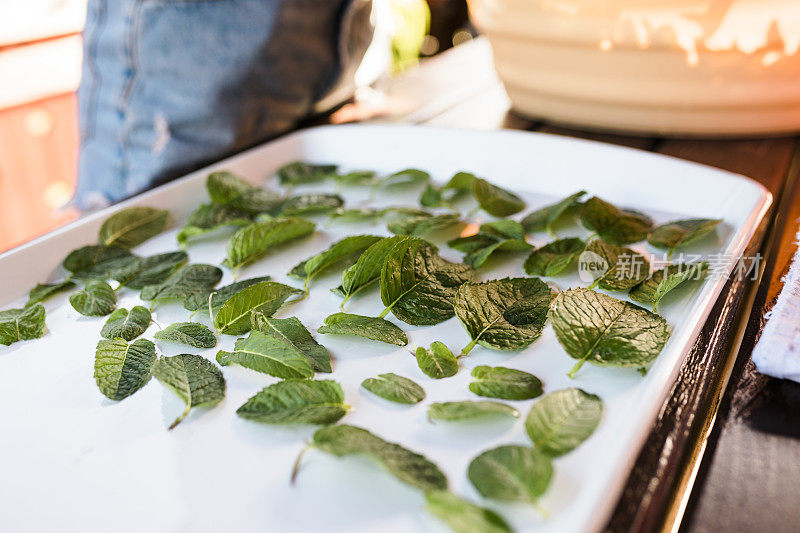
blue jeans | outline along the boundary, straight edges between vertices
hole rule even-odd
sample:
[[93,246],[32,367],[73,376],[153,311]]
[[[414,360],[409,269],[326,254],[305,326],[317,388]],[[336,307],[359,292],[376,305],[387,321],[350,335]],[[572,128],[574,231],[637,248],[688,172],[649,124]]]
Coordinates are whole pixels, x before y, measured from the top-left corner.
[[312,112],[319,101],[332,92],[340,95],[371,39],[370,0],[89,0],[84,49],[83,78],[78,92],[81,135],[78,185],[74,204],[84,210],[115,202],[287,131]]

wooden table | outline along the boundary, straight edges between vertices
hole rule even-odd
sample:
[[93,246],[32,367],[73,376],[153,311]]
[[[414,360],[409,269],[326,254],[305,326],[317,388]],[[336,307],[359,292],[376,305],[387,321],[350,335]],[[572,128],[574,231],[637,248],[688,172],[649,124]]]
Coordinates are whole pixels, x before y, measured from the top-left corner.
[[[377,85],[379,92],[385,94],[391,120],[434,125],[483,129],[510,128],[552,133],[628,146],[702,163],[749,176],[764,185],[774,196],[774,204],[750,244],[746,256],[763,255],[756,279],[730,278],[701,333],[637,461],[607,529],[613,531],[685,530],[690,531],[800,531],[800,518],[800,385],[757,374],[749,358],[767,313],[775,301],[796,246],[794,242],[800,210],[800,190],[798,182],[798,140],[796,136],[765,139],[705,140],[630,136],[583,131],[518,117],[509,112],[510,103],[493,69],[489,44],[480,38],[438,56],[398,78]],[[354,116],[352,108],[333,115],[333,121]]]

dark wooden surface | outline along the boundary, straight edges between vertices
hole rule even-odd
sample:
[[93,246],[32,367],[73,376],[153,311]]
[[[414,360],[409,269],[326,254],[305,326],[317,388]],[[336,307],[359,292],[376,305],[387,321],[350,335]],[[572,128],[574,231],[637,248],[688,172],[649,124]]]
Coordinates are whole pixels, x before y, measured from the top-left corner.
[[768,139],[706,140],[630,136],[577,130],[518,117],[509,112],[510,104],[494,72],[486,43],[480,40],[445,53],[402,78],[380,87],[388,96],[392,119],[437,125],[484,129],[507,128],[534,130],[618,144],[686,159],[747,175],[763,184],[774,196],[773,206],[749,246],[746,255],[761,254],[763,274],[755,280],[730,278],[688,359],[641,452],[607,529],[613,531],[683,530],[688,531],[800,531],[800,385],[759,375],[748,358],[769,310],[782,286],[780,281],[796,248],[794,241],[800,209],[800,187],[796,186],[797,169],[793,162],[799,145],[797,136]]

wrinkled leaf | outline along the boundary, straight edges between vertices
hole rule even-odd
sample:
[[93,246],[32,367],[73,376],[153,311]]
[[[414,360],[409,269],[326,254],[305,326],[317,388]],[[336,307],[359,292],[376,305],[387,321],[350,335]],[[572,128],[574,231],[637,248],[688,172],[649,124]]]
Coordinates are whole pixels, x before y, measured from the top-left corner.
[[282,200],[279,194],[272,191],[255,186],[227,171],[220,171],[209,174],[206,184],[209,195],[213,203],[227,206],[253,215],[274,209]]
[[212,348],[216,346],[217,340],[212,331],[203,324],[191,322],[184,322],[180,323],[174,323],[155,333],[154,337],[159,340],[169,341],[187,345],[197,348]]
[[129,288],[136,290],[140,290],[149,285],[156,285],[164,282],[179,268],[188,262],[188,255],[184,252],[171,252],[142,258],[137,257],[132,261],[115,269],[110,272],[110,277]]
[[378,240],[361,254],[355,264],[345,270],[342,276],[342,285],[333,291],[345,297],[342,306],[354,295],[380,279],[381,271],[386,258],[393,249],[409,238],[401,236],[395,236]]
[[452,240],[447,243],[449,247],[465,252],[464,262],[476,268],[481,267],[494,251],[514,252],[529,251],[533,247],[525,241],[525,234],[523,228],[518,222],[511,220],[500,220],[481,225],[477,234]]
[[81,314],[87,316],[104,316],[110,314],[116,306],[116,294],[109,284],[101,280],[90,280],[85,284],[84,288],[75,292],[70,296],[69,300],[73,308]]
[[227,258],[223,264],[237,271],[241,266],[258,258],[268,252],[273,250],[277,245],[303,237],[312,233],[315,227],[314,223],[304,219],[296,218],[279,218],[261,222],[257,222],[239,229],[231,238],[227,247]]
[[220,365],[225,366],[235,363],[250,369],[283,379],[294,378],[311,378],[314,374],[314,370],[307,357],[293,346],[274,336],[258,331],[251,331],[249,337],[237,339],[232,353],[223,351],[218,352],[216,359]]
[[296,161],[285,165],[278,169],[277,173],[282,185],[296,185],[320,182],[335,176],[338,168],[336,165],[324,164],[313,164],[301,161]]
[[551,304],[549,317],[558,340],[570,356],[579,360],[569,375],[573,377],[585,361],[602,366],[641,367],[656,359],[670,335],[668,323],[659,316],[637,306],[588,289],[579,288],[567,290],[557,295]]
[[166,210],[161,210],[148,207],[131,207],[118,212],[107,219],[100,228],[99,235],[100,243],[107,246],[114,245],[129,249],[142,243],[160,233],[165,229],[170,213]]
[[532,212],[522,219],[522,225],[527,233],[545,231],[549,234],[554,236],[553,226],[562,215],[572,206],[579,205],[579,200],[587,193],[584,191],[579,191],[553,204],[542,207]]
[[387,224],[387,229],[392,233],[399,235],[409,235],[420,236],[431,232],[440,230],[461,223],[460,215],[456,214],[442,214],[438,215],[426,214],[424,215],[411,215],[395,216],[392,221]]
[[653,227],[652,220],[647,216],[636,211],[624,210],[596,197],[592,197],[583,204],[581,211],[581,221],[586,228],[597,233],[600,238],[609,243],[620,246],[644,240]]
[[342,418],[348,412],[348,407],[344,405],[344,394],[340,384],[330,380],[318,381],[310,380],[290,379],[270,385],[252,397],[236,411],[239,416],[246,419],[271,424],[331,424]]
[[511,400],[524,400],[539,397],[542,393],[542,383],[537,377],[529,373],[519,370],[502,367],[479,366],[474,368],[471,375],[475,380],[469,385],[469,389],[474,393],[480,396]]
[[24,307],[27,308],[48,299],[54,295],[74,287],[75,283],[68,281],[57,282],[59,283],[47,284],[37,284],[29,293],[29,298]]
[[432,343],[429,349],[421,347],[417,348],[415,354],[419,368],[428,376],[435,379],[440,379],[453,376],[458,372],[459,365],[456,358],[447,346],[437,341]]
[[519,417],[518,411],[512,407],[503,403],[491,401],[455,401],[451,402],[432,403],[429,407],[428,412],[429,420],[460,421],[489,417],[502,416]]
[[586,248],[586,243],[580,239],[576,238],[568,238],[554,241],[543,246],[533,251],[526,260],[524,264],[524,271],[529,275],[553,277],[560,274],[575,261]]
[[197,293],[193,294],[184,301],[184,308],[190,311],[207,310],[210,302],[212,310],[216,313],[231,297],[243,289],[255,284],[266,281],[270,281],[271,276],[262,276],[239,281],[233,283],[229,285],[204,293]]
[[255,310],[252,314],[252,329],[272,336],[284,342],[307,357],[315,371],[327,373],[332,372],[330,355],[327,349],[316,342],[300,320],[295,317],[280,319],[273,318]]
[[405,346],[409,342],[404,331],[394,324],[384,319],[340,312],[327,317],[323,326],[318,329],[318,333],[325,334],[353,335],[400,346]]
[[286,285],[275,282],[259,282],[243,289],[227,300],[213,319],[216,328],[221,334],[238,335],[246,333],[251,327],[251,312],[258,312],[271,317],[286,301],[289,297],[302,293],[302,291]]
[[423,192],[420,198],[420,205],[431,208],[440,207],[450,207],[455,201],[471,192],[473,184],[476,178],[474,174],[463,172],[457,172],[444,186],[440,187],[430,183]]
[[576,388],[561,390],[548,394],[533,404],[525,423],[526,431],[539,452],[555,457],[563,455],[573,450],[589,437],[599,424],[602,417],[603,405],[602,400],[597,396]]
[[383,237],[370,235],[357,235],[348,237],[336,242],[328,249],[316,255],[309,258],[297,265],[290,271],[289,275],[298,279],[304,280],[306,287],[312,279],[330,267],[355,258],[372,245],[383,239]]
[[481,208],[491,215],[498,217],[505,217],[522,211],[525,207],[525,202],[518,196],[506,190],[492,184],[485,180],[480,178],[474,180],[472,187],[473,194],[478,202]]
[[393,373],[381,374],[374,378],[368,378],[363,381],[361,385],[363,388],[387,400],[398,403],[407,404],[417,404],[425,398],[425,392],[423,388],[413,381],[409,379]]
[[505,445],[485,451],[472,460],[468,468],[468,478],[483,497],[503,501],[535,502],[547,491],[553,472],[553,467],[549,457],[537,449],[524,446]]
[[176,271],[163,283],[145,286],[140,293],[140,298],[145,301],[152,301],[168,299],[178,299],[185,301],[195,294],[205,294],[212,289],[221,279],[223,274],[221,270],[215,266],[204,264],[190,264]]
[[150,325],[151,319],[151,314],[149,310],[142,306],[135,306],[129,311],[123,308],[117,309],[111,314],[101,330],[101,336],[108,339],[112,339],[121,338],[129,342],[144,333]]
[[340,196],[333,194],[323,194],[315,193],[291,197],[283,201],[273,214],[286,217],[291,216],[301,216],[326,213],[340,208],[344,205],[344,201]]
[[697,241],[710,233],[722,222],[722,219],[686,219],[673,221],[656,227],[647,237],[648,243],[655,247],[662,249],[667,249],[671,251],[676,248]]
[[595,260],[600,259],[599,263],[604,264],[607,270],[594,281],[590,288],[598,286],[602,289],[612,291],[626,291],[646,280],[649,275],[650,269],[649,263],[645,257],[631,249],[610,244],[594,238],[586,247],[586,251],[597,255],[590,256]]
[[480,507],[464,500],[449,492],[443,491],[428,491],[426,495],[427,508],[435,516],[449,525],[455,533],[511,533],[512,529],[508,525],[503,518],[491,510]]
[[185,411],[169,426],[170,430],[177,426],[188,414],[193,407],[210,406],[216,405],[224,399],[226,384],[221,370],[211,362],[201,356],[189,354],[182,354],[172,357],[162,357],[155,363],[153,371],[156,378],[183,399],[186,404]]
[[135,261],[136,257],[126,250],[117,246],[89,245],[74,250],[67,255],[62,264],[65,269],[72,273],[72,278],[85,280],[92,279],[105,279],[110,278],[110,272],[120,264],[126,264],[126,261]]
[[119,401],[129,396],[141,388],[149,381],[152,368],[156,360],[155,346],[151,341],[144,339],[138,339],[129,345],[124,339],[99,340],[96,352],[94,375],[97,384],[101,392],[110,399]]
[[183,247],[190,238],[208,233],[224,227],[233,226],[245,226],[251,223],[252,218],[250,214],[230,206],[213,203],[202,205],[189,216],[186,223],[177,235],[177,241]]
[[506,278],[482,283],[467,283],[461,286],[456,293],[454,306],[456,314],[473,340],[462,350],[462,355],[466,355],[478,343],[486,347],[501,350],[519,350],[529,345],[540,336],[547,318],[547,310],[552,298],[551,289],[539,278]]
[[35,304],[23,309],[12,309],[0,311],[0,344],[7,346],[15,342],[22,340],[29,340],[40,338],[44,333],[46,313],[44,307],[40,304]]
[[709,266],[706,261],[696,263],[671,265],[666,268],[654,272],[652,276],[642,283],[633,288],[629,293],[629,297],[636,302],[651,306],[656,313],[658,304],[666,294],[688,280],[700,280],[704,278]]

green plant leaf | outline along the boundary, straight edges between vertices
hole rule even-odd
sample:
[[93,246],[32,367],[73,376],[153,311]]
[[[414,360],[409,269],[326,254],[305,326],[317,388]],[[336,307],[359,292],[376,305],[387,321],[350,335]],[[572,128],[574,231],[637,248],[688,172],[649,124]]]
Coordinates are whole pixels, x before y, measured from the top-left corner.
[[657,312],[657,307],[662,298],[669,292],[685,282],[691,280],[700,280],[704,278],[708,270],[709,266],[706,261],[695,263],[670,265],[666,268],[654,272],[652,276],[629,291],[629,297],[636,302],[652,306],[654,312]]
[[70,296],[69,300],[73,308],[81,314],[87,316],[104,316],[110,314],[116,306],[116,294],[109,284],[101,280],[91,280],[85,283],[84,288],[75,292]]
[[458,421],[470,420],[487,417],[506,416],[517,418],[519,415],[518,411],[512,407],[503,403],[491,401],[455,401],[451,402],[432,403],[429,407],[428,412],[429,420]]
[[283,319],[276,319],[256,311],[251,314],[252,322],[252,329],[276,337],[307,357],[315,371],[327,373],[332,372],[330,355],[327,349],[316,342],[300,320],[295,317]]
[[151,321],[151,314],[149,310],[142,306],[135,306],[129,311],[124,308],[117,309],[111,314],[101,330],[101,336],[108,339],[112,339],[121,338],[129,342],[144,333],[149,326]]
[[407,336],[403,330],[385,319],[339,312],[326,317],[324,325],[318,329],[318,333],[325,334],[354,335],[385,343],[403,346],[408,344]]
[[286,285],[275,282],[260,282],[246,287],[227,300],[213,319],[215,327],[221,334],[238,335],[248,332],[251,328],[251,312],[259,312],[267,316],[271,316],[293,295],[302,294],[302,291]]
[[7,346],[15,342],[22,340],[30,340],[39,338],[44,334],[46,312],[44,307],[40,304],[36,304],[20,309],[10,309],[0,311],[0,343]]
[[446,228],[461,223],[460,215],[456,214],[442,214],[438,215],[426,214],[424,215],[405,215],[395,216],[387,225],[387,229],[392,233],[399,235],[408,235],[419,236]]
[[656,359],[670,335],[668,323],[661,317],[637,306],[588,289],[579,288],[560,292],[550,305],[549,317],[558,340],[570,356],[580,360],[569,374],[572,378],[585,361],[601,366],[641,367]]
[[425,398],[425,392],[423,388],[413,381],[409,379],[393,373],[381,374],[374,378],[368,378],[363,381],[361,385],[363,388],[380,397],[393,402],[405,404],[417,404]]
[[428,376],[435,379],[440,379],[453,376],[458,372],[459,367],[457,359],[446,345],[438,341],[432,343],[429,349],[421,347],[417,348],[415,354],[419,368]]
[[621,209],[597,197],[592,197],[583,204],[581,211],[581,220],[583,225],[591,231],[596,232],[599,237],[609,243],[620,246],[644,240],[653,227],[652,220],[647,216],[637,211]]
[[169,426],[170,430],[177,426],[188,414],[193,407],[213,406],[224,400],[226,385],[225,380],[220,369],[210,361],[198,355],[188,354],[182,354],[171,357],[160,357],[154,365],[153,372],[156,378],[183,399],[186,405],[185,411]]
[[41,302],[45,301],[54,295],[69,289],[75,287],[75,283],[71,281],[63,281],[58,283],[48,284],[37,284],[29,293],[29,298],[24,307],[27,308]]
[[553,226],[562,215],[571,207],[578,205],[580,200],[586,193],[586,191],[579,191],[553,204],[548,205],[531,212],[522,219],[521,223],[527,233],[546,231],[549,234],[554,236]]
[[449,247],[465,252],[464,262],[476,268],[481,267],[494,251],[519,252],[531,250],[532,246],[525,241],[525,234],[523,228],[518,222],[511,220],[500,220],[481,225],[477,234],[458,238],[448,242]]
[[714,230],[722,221],[722,219],[707,219],[700,218],[696,219],[686,219],[673,221],[659,226],[652,230],[647,237],[648,243],[657,248],[672,250],[699,240]]
[[315,214],[324,214],[342,207],[345,201],[338,195],[313,193],[315,194],[307,194],[291,197],[283,201],[273,214],[286,217],[291,216],[303,216]]
[[355,171],[343,174],[334,174],[333,179],[337,184],[347,186],[357,186],[372,185],[376,184],[377,176],[376,172],[367,170]]
[[96,352],[94,375],[97,384],[101,392],[108,398],[118,401],[130,396],[146,384],[150,378],[152,368],[156,360],[155,346],[151,341],[144,339],[138,339],[129,344],[122,339],[99,340]]
[[343,456],[355,454],[364,455],[378,462],[397,478],[402,481],[423,490],[447,490],[447,479],[438,467],[423,456],[394,443],[388,442],[362,428],[346,425],[330,425],[320,429],[314,434],[312,446],[335,456]]
[[140,290],[149,285],[156,285],[164,282],[179,268],[188,263],[188,255],[184,252],[170,252],[142,258],[137,257],[129,262],[125,261],[118,268],[112,269],[109,273],[111,278],[131,289]]
[[454,305],[455,312],[472,339],[471,343],[464,348],[461,355],[466,355],[478,343],[485,347],[501,350],[519,350],[528,346],[540,336],[547,318],[547,312],[552,296],[551,290],[540,278],[507,278],[483,283],[467,283],[461,286],[456,293]]
[[131,207],[120,211],[107,219],[100,228],[99,235],[100,243],[107,246],[114,245],[129,249],[136,246],[157,235],[165,229],[169,216],[169,211],[145,207]]
[[254,260],[274,249],[277,245],[298,239],[314,232],[315,224],[307,220],[299,218],[277,218],[266,221],[253,223],[238,230],[231,238],[227,247],[227,257],[224,264],[235,271],[245,264]]
[[84,280],[95,279],[107,279],[111,277],[111,272],[123,265],[136,260],[136,256],[132,255],[129,251],[117,246],[89,245],[74,250],[67,255],[62,264],[65,269],[72,273],[71,278]]
[[475,175],[467,172],[457,172],[444,186],[440,187],[430,183],[423,192],[420,198],[420,205],[431,208],[440,207],[449,207],[460,198],[472,191],[473,184],[476,179]]
[[336,242],[328,249],[298,264],[290,271],[289,275],[298,279],[304,280],[306,286],[318,275],[330,267],[354,259],[372,245],[383,239],[383,237],[370,235],[358,235],[348,237]]
[[183,322],[181,323],[174,323],[155,333],[154,338],[161,340],[174,342],[191,346],[197,348],[212,348],[216,346],[217,340],[213,333],[209,328],[202,324],[193,322]]
[[427,491],[426,496],[427,508],[435,516],[446,523],[456,533],[512,533],[511,529],[501,516],[490,510],[482,508],[458,497],[450,492],[442,491]]
[[571,264],[575,261],[586,248],[586,243],[580,239],[576,238],[568,238],[554,241],[543,246],[533,251],[526,260],[524,264],[524,271],[529,275],[550,277],[559,275]]
[[381,271],[386,258],[393,249],[409,238],[401,236],[395,236],[382,239],[374,243],[361,254],[355,264],[345,270],[342,276],[342,284],[334,291],[344,297],[343,305],[354,295],[380,279]]
[[480,494],[486,498],[505,501],[536,502],[547,490],[553,474],[553,466],[549,457],[537,449],[524,446],[505,445],[485,451],[473,459],[468,468],[468,477]]
[[373,208],[364,207],[360,208],[340,208],[335,210],[328,214],[330,221],[349,223],[368,222],[376,220],[380,218],[384,215],[384,211]]
[[227,171],[220,171],[209,174],[206,184],[209,195],[213,203],[231,207],[252,215],[273,210],[282,200],[281,196],[272,191],[255,186]]
[[278,169],[277,173],[281,184],[290,186],[302,184],[315,183],[323,181],[336,175],[338,167],[336,165],[322,164],[313,164],[301,161],[296,161],[285,165]]
[[188,217],[187,221],[177,236],[177,241],[183,248],[189,239],[201,235],[214,231],[223,227],[234,226],[245,226],[251,223],[252,219],[251,215],[243,211],[227,205],[213,204],[203,204]]
[[419,169],[409,168],[394,173],[382,179],[379,184],[381,188],[390,188],[417,185],[427,183],[430,179],[430,174],[427,172]]
[[311,380],[290,379],[270,385],[252,397],[236,411],[239,416],[246,419],[271,424],[331,424],[342,418],[349,409],[344,403],[344,392],[338,383],[328,380],[317,381]]
[[168,299],[178,299],[185,301],[194,294],[204,294],[211,290],[221,279],[223,274],[221,270],[215,266],[204,264],[191,264],[177,270],[161,284],[144,286],[140,294],[140,298],[145,301],[152,301]]
[[470,391],[480,396],[511,400],[524,400],[539,397],[542,393],[542,383],[537,377],[529,373],[519,370],[502,367],[479,366],[474,368],[471,374],[475,379],[469,386]]
[[203,293],[195,293],[188,297],[184,302],[184,308],[190,311],[208,310],[209,300],[213,311],[217,313],[222,306],[234,295],[243,289],[255,284],[271,280],[271,276],[262,276],[239,281],[233,283],[229,285]]
[[607,269],[589,288],[598,286],[602,289],[612,291],[626,291],[639,284],[648,278],[651,266],[645,257],[632,249],[618,246],[604,242],[599,239],[594,239],[586,246],[586,251],[595,254],[601,258]]
[[283,379],[294,378],[311,378],[314,374],[314,370],[307,357],[293,346],[274,336],[258,331],[251,331],[249,337],[237,339],[233,352],[220,351],[216,358],[219,365],[226,366],[235,363],[250,369]]
[[494,185],[483,179],[478,178],[474,180],[472,187],[473,194],[482,209],[493,216],[500,217],[505,217],[522,211],[525,207],[525,202],[518,196],[506,190]]
[[550,393],[533,404],[525,423],[526,431],[536,447],[540,452],[554,457],[563,455],[573,450],[589,437],[595,430],[602,418],[603,404],[599,397],[577,388],[568,388]]
[[453,301],[457,288],[473,278],[474,272],[470,266],[462,263],[451,263],[440,257],[428,242],[418,238],[413,238],[394,248],[387,256],[381,272],[380,288],[382,301],[386,307],[379,317],[383,318],[390,310],[398,319],[412,325],[434,325],[454,316]]

